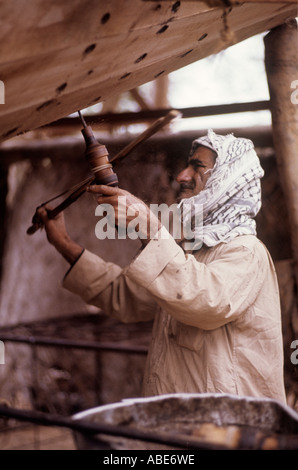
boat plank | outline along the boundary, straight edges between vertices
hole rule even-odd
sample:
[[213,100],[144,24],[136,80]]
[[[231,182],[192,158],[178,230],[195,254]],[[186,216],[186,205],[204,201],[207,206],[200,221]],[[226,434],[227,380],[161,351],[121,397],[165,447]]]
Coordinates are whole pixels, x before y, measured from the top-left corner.
[[[57,120],[74,112],[110,98],[122,92],[127,91],[217,52],[231,45],[222,40],[223,20],[223,9],[211,7],[202,2],[184,1],[179,2],[167,1],[160,2],[137,0],[128,0],[124,3],[114,0],[106,4],[96,1],[52,2],[50,8],[41,0],[18,0],[14,1],[0,0],[1,15],[0,27],[0,79],[5,87],[5,103],[0,106],[0,142]],[[261,2],[255,3],[245,2],[228,9],[228,24],[236,43],[277,26],[296,15],[296,5],[286,2]]]

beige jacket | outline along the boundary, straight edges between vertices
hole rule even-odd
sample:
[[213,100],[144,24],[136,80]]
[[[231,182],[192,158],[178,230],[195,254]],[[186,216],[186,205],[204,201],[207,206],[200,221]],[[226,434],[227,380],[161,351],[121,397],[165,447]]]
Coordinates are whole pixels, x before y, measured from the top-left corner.
[[248,396],[265,397],[286,401],[283,378],[283,349],[279,295],[275,270],[271,258],[263,244],[254,236],[241,236],[226,244],[222,243],[212,248],[203,247],[193,254],[186,254],[169,234],[167,239],[156,239],[151,241],[128,267],[123,270],[115,264],[108,263],[86,250],[65,277],[63,283],[64,287],[83,298],[88,303],[93,304],[120,321],[129,322],[154,320],[151,344],[147,360],[143,388],[144,397],[168,393],[225,393]]

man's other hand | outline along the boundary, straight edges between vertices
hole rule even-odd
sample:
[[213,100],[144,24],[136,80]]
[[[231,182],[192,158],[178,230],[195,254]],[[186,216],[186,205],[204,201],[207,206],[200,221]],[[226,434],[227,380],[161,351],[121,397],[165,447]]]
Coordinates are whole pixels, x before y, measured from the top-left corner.
[[82,252],[83,248],[71,240],[71,239],[66,229],[65,223],[64,216],[63,212],[59,213],[55,218],[49,218],[47,210],[49,210],[49,208],[45,206],[41,206],[37,211],[38,215],[44,224],[48,241],[52,244],[63,257],[71,264],[75,262]]

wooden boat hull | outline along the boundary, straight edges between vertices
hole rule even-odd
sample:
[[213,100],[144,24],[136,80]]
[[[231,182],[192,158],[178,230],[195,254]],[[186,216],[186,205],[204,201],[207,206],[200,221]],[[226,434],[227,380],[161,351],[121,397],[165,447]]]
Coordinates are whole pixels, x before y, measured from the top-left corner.
[[[165,1],[135,0],[100,2],[96,0],[75,0],[71,2],[53,1],[49,3],[42,0],[0,0],[1,23],[0,34],[0,80],[4,83],[5,104],[0,104],[0,142],[51,122],[152,80],[219,51],[229,46],[229,42],[222,39],[223,23],[223,9],[219,7],[210,7],[206,3],[197,1]],[[226,11],[229,31],[233,33],[236,42],[273,28],[296,15],[296,3],[285,2],[244,2]]]

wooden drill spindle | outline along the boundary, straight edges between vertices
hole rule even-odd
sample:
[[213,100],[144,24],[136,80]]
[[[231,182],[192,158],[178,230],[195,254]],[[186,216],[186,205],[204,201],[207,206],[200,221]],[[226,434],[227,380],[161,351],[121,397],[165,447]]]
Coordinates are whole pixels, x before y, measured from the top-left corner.
[[111,164],[108,157],[108,152],[105,146],[101,144],[95,139],[94,135],[90,126],[86,126],[81,131],[84,137],[86,144],[86,151],[85,156],[94,174],[95,178],[97,184],[102,184],[112,186],[118,186],[118,180],[117,176],[114,172]]

